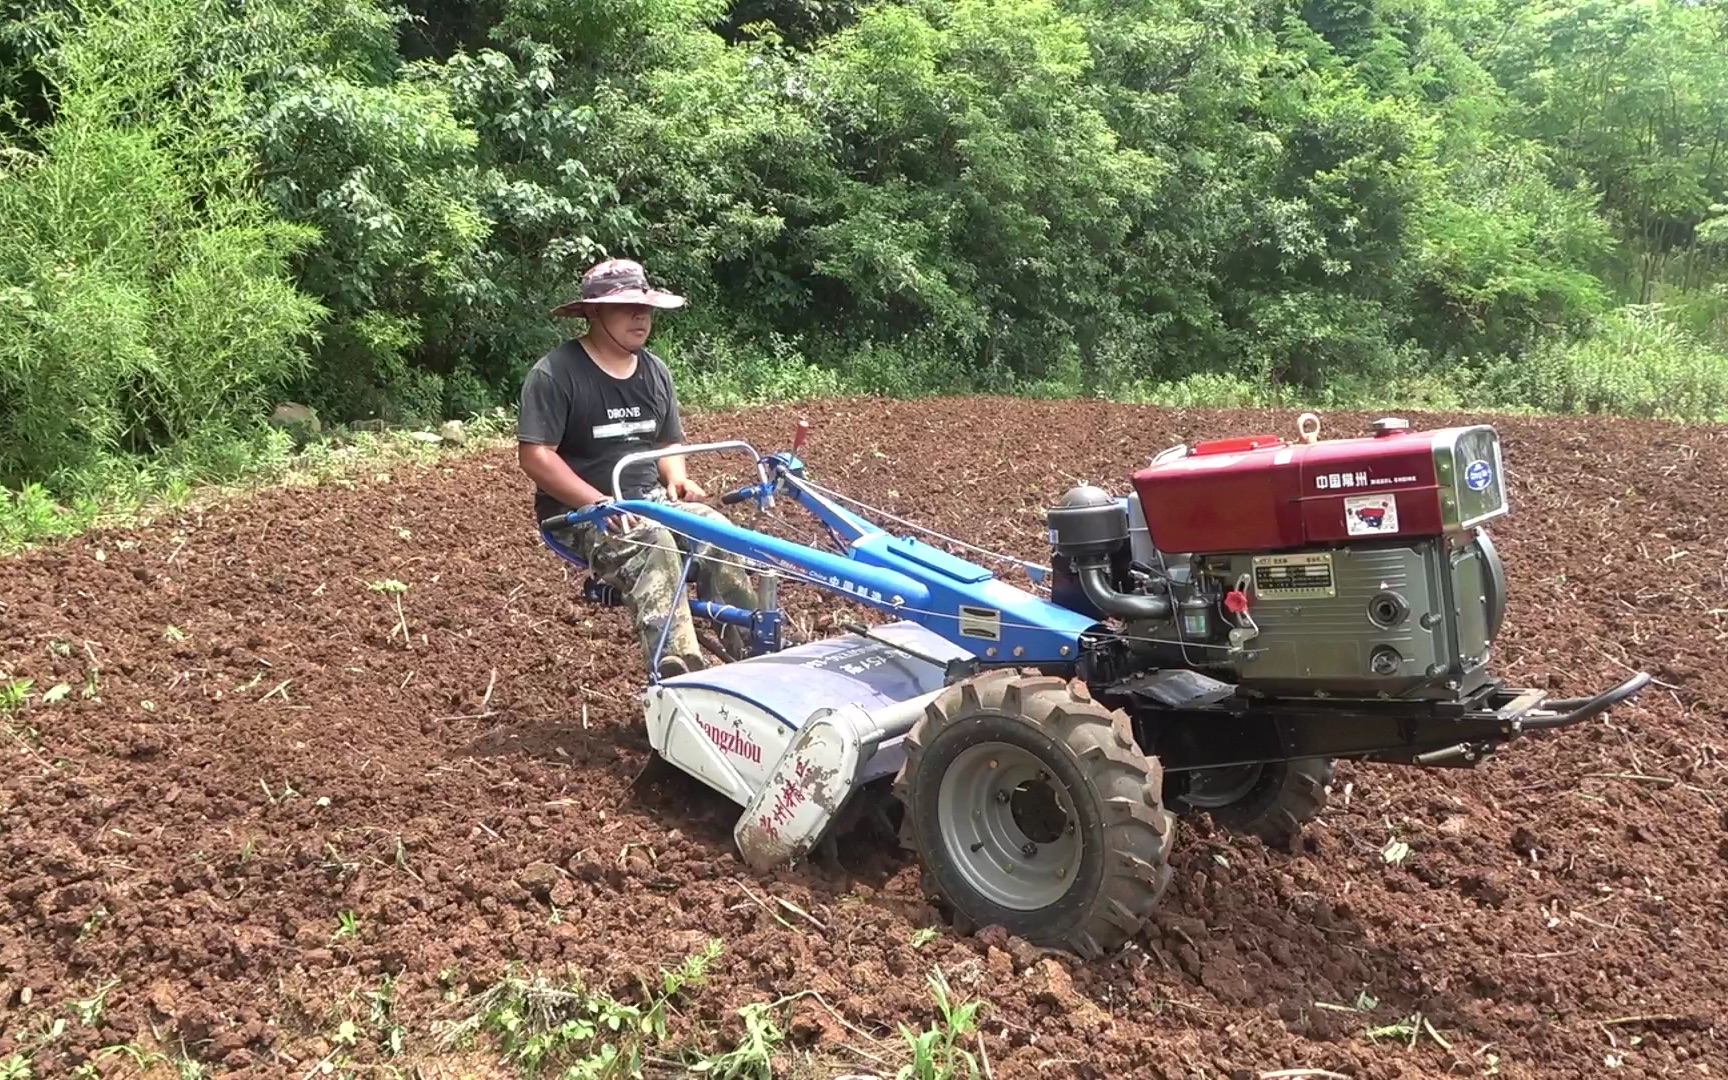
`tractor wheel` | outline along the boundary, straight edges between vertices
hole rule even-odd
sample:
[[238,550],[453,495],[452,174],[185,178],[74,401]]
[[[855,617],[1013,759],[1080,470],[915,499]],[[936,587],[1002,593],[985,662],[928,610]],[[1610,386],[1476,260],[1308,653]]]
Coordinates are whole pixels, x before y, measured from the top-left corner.
[[1269,845],[1286,849],[1293,845],[1306,823],[1318,816],[1326,802],[1326,788],[1333,776],[1333,762],[1327,758],[1306,759],[1168,774],[1164,796],[1174,810],[1183,816],[1207,812],[1218,825],[1230,831],[1258,836]]
[[1175,819],[1161,804],[1162,769],[1135,746],[1127,716],[1075,692],[1063,678],[996,671],[954,686],[932,704],[907,738],[907,759],[896,781],[896,792],[907,808],[902,834],[922,862],[926,885],[951,908],[962,933],[996,924],[1035,944],[1068,949],[1088,959],[1117,950],[1139,931],[1156,906],[1172,875],[1167,860]]

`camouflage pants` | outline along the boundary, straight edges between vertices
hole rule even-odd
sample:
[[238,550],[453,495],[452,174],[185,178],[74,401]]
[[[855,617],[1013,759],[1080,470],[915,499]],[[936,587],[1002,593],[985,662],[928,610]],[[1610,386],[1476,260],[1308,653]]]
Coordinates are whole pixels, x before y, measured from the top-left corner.
[[[696,597],[749,610],[755,608],[756,596],[743,563],[733,554],[674,533],[657,523],[636,517],[633,528],[621,534],[596,524],[552,530],[553,537],[585,561],[596,577],[619,593],[629,611],[645,665],[650,665],[669,617],[672,623],[662,655],[662,675],[704,666],[689,609],[690,589],[678,600],[678,587],[684,568],[684,555],[693,551],[696,557]],[[720,511],[700,503],[672,503],[658,487],[646,497],[711,520],[726,521]],[[734,655],[742,655],[749,633],[741,627],[721,627],[721,640]]]

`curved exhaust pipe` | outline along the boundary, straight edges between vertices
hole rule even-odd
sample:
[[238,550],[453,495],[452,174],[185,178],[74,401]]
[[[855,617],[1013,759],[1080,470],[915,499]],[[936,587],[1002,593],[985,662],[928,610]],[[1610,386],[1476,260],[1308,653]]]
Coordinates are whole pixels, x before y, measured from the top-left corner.
[[1126,619],[1168,621],[1173,615],[1173,604],[1168,595],[1133,595],[1121,593],[1114,589],[1109,581],[1107,565],[1088,564],[1075,566],[1084,594],[1100,611]]

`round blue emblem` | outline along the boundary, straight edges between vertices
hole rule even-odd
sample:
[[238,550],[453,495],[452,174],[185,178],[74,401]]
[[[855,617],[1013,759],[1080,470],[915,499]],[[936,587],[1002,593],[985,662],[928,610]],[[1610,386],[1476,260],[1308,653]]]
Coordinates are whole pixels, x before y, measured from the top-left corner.
[[1493,471],[1489,463],[1484,460],[1477,460],[1470,463],[1465,470],[1465,478],[1467,486],[1474,491],[1481,491],[1485,489],[1493,482]]

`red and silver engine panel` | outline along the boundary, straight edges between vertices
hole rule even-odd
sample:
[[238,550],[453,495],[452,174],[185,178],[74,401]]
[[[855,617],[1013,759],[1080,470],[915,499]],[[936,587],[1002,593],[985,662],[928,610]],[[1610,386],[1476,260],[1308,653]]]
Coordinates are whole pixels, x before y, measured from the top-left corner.
[[1305,414],[1299,443],[1270,435],[1212,441],[1166,452],[1132,478],[1153,544],[1162,552],[1196,554],[1266,552],[1346,545],[1385,538],[1412,539],[1463,532],[1508,513],[1500,439],[1492,426],[1476,425],[1415,432],[1396,419],[1377,421],[1370,436],[1318,441],[1318,421]]

